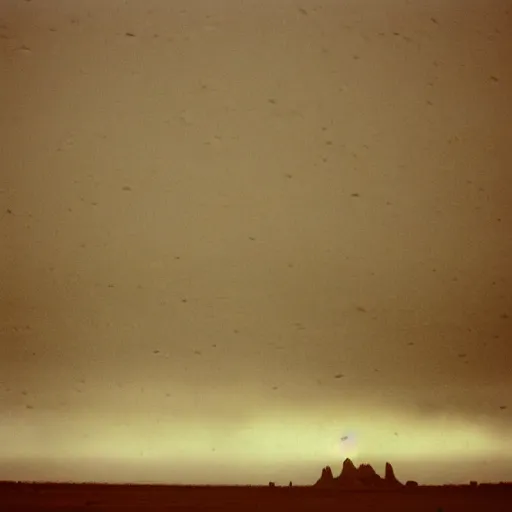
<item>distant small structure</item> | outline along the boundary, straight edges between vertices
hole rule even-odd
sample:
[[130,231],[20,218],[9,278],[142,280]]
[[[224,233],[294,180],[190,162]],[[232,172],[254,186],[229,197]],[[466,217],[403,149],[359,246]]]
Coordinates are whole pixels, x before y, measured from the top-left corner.
[[270,481],[269,483],[269,487],[273,487],[271,488],[275,487],[275,482]]
[[289,487],[292,487],[293,483],[292,485],[292,481],[289,482]]
[[471,481],[470,482],[470,487],[475,488],[478,486],[478,482],[473,480]]

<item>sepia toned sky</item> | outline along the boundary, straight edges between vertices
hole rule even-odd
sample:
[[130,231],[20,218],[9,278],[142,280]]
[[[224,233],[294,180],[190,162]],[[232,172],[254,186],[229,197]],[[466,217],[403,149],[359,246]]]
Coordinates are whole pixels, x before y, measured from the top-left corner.
[[512,4],[505,0],[146,0],[29,1],[0,0],[0,479],[139,481],[222,484],[313,483],[328,463],[337,474],[345,457],[372,464],[382,475],[385,461],[393,462],[398,479],[431,483],[512,480],[512,205],[511,201],[512,135]]

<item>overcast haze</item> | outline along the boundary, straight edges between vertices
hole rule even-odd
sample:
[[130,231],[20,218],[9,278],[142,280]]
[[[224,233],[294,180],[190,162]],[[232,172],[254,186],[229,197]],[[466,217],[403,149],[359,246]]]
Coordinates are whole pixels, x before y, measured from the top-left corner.
[[137,480],[188,483],[313,483],[328,463],[337,474],[345,457],[372,464],[381,475],[389,459],[399,479],[433,483],[512,479],[512,265],[511,147],[512,137],[512,7],[510,1],[290,0],[0,1],[0,437],[0,479]]

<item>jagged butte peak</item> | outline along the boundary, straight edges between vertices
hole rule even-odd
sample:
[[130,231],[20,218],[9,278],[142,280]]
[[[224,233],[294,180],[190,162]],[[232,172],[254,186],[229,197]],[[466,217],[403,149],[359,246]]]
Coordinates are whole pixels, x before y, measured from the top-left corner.
[[354,464],[350,458],[346,458],[343,463],[341,474],[340,476],[345,475],[355,475],[357,474],[357,470]]
[[385,475],[384,479],[387,484],[395,486],[402,486],[403,484],[396,478],[393,467],[390,462],[386,462],[385,469]]
[[360,478],[359,471],[355,466],[351,460],[348,458],[344,460],[341,473],[335,480],[336,486],[341,487],[357,488],[362,486],[362,482]]
[[365,476],[371,477],[372,476],[377,475],[377,474],[373,467],[369,464],[362,463],[358,468],[358,474],[360,477]]
[[373,467],[369,464],[363,463],[356,467],[350,458],[346,458],[343,463],[341,473],[337,478],[333,476],[331,468],[328,466],[322,469],[321,477],[315,484],[315,486],[330,487],[355,488],[366,488],[399,487],[403,486],[396,477],[392,466],[388,461],[385,466],[385,477],[383,478],[377,474]]
[[370,487],[376,486],[380,484],[382,479],[381,478],[370,464],[361,464],[357,470],[358,478],[364,486],[372,486]]
[[320,478],[314,485],[318,487],[333,487],[334,485],[335,480],[330,466],[327,466],[322,469],[322,472]]
[[327,466],[322,469],[322,478],[324,478],[327,480],[333,480],[334,478],[331,467],[329,466]]

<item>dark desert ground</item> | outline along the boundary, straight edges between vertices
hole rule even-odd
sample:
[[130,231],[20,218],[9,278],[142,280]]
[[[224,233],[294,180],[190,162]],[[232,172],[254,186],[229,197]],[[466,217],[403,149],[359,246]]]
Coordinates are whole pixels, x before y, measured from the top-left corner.
[[[0,510],[82,510],[215,509],[469,511],[512,509],[507,488],[466,485],[512,481],[512,122],[512,1],[499,0],[0,0],[0,482],[87,482],[83,485],[1,484]],[[312,487],[327,465],[336,472],[349,457],[355,465],[370,464],[380,473],[390,460],[400,482],[415,480],[425,487],[370,490]]]
[[9,484],[1,485],[0,496],[2,508],[11,512],[36,511],[106,511],[126,511],[130,512],[195,510],[202,511],[298,511],[395,512],[510,512],[512,504],[512,489],[498,489],[422,487],[410,490],[390,491],[359,491],[316,489],[309,487],[199,487],[104,485]]

